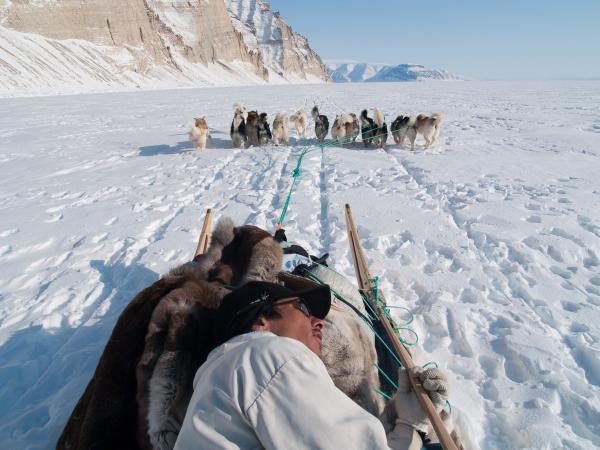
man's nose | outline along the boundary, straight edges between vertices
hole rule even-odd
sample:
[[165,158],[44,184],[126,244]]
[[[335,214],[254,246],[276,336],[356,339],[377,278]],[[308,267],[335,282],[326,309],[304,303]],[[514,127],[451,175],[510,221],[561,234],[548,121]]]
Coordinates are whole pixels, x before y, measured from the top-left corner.
[[323,327],[324,323],[322,319],[317,318],[313,316],[311,316],[311,324],[313,329],[321,330]]

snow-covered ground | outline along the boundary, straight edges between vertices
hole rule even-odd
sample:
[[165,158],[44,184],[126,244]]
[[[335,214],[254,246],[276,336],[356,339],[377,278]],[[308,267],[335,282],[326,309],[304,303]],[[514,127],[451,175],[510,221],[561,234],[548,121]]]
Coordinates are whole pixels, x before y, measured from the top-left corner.
[[[406,306],[416,314],[414,328],[421,340],[415,351],[417,362],[437,361],[451,377],[453,411],[469,416],[475,441],[485,449],[536,448],[590,449],[600,445],[600,82],[427,82],[423,83],[220,88],[0,100],[0,449],[52,449],[70,412],[88,382],[117,317],[135,293],[192,256],[205,208],[212,207],[217,215],[271,229],[282,209],[300,146],[231,150],[228,132],[234,100],[273,113],[318,105],[329,115],[379,105],[391,121],[396,114],[441,111],[446,117],[438,143],[430,150],[409,151],[389,144],[387,151],[336,147],[308,154],[285,224],[288,236],[316,253],[329,252],[331,265],[352,279],[354,274],[346,236],[343,205],[350,202],[373,273],[378,275],[389,303]],[[191,150],[184,123],[197,115],[206,115],[213,134],[213,147],[203,152]]]

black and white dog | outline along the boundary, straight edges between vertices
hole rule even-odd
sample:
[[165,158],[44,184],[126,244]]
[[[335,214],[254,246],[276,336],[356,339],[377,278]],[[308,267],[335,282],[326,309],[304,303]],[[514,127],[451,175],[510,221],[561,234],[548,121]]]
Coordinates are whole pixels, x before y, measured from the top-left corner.
[[361,113],[360,117],[362,141],[363,141],[365,147],[369,147],[373,143],[373,139],[377,131],[377,126],[372,118],[368,117],[368,113],[365,108]]
[[231,125],[230,134],[232,140],[232,144],[233,148],[244,148],[247,140],[246,133],[246,123],[247,113],[244,107],[241,104],[237,103],[234,106],[234,117]]
[[259,145],[264,145],[270,142],[273,137],[268,120],[267,115],[268,114],[264,112],[260,114],[258,124],[258,137]]
[[407,135],[409,128],[414,128],[414,124],[410,116],[399,115],[393,122],[391,126],[391,130],[394,141],[396,144],[402,146],[405,139]]
[[329,131],[329,122],[327,116],[319,114],[318,106],[317,108],[316,104],[312,110],[312,116],[315,123],[315,134],[320,143],[323,143]]

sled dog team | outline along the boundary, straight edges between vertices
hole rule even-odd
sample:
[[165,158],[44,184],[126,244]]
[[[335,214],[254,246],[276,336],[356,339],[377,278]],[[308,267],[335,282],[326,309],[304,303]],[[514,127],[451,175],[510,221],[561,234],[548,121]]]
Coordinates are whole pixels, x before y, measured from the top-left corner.
[[[289,144],[289,123],[293,124],[298,139],[305,138],[308,127],[308,119],[305,111],[299,110],[288,117],[282,113],[276,114],[271,127],[265,112],[259,114],[257,110],[249,111],[238,101],[234,106],[234,114],[230,129],[230,134],[233,148],[243,148],[251,146],[265,145],[271,142],[276,146]],[[354,145],[359,134],[365,147],[385,148],[389,134],[384,115],[378,107],[373,108],[373,118],[369,117],[367,109],[363,110],[359,116],[353,113],[336,115],[331,127],[327,116],[320,114],[318,107],[314,106],[312,113],[315,135],[322,144],[330,131],[332,138],[342,144]],[[421,114],[414,116],[398,115],[391,125],[389,130],[396,144],[402,146],[407,137],[414,152],[416,137],[421,134],[425,141],[425,149],[430,148],[435,142],[439,134],[443,117],[442,113],[432,113],[431,115]],[[204,150],[207,142],[210,138],[209,127],[203,116],[187,124],[190,129],[189,138],[196,149]]]

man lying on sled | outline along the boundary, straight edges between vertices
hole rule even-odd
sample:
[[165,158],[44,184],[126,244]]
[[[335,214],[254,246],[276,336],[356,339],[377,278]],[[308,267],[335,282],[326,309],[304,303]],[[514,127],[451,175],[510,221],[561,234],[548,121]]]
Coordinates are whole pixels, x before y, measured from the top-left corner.
[[[194,380],[194,392],[175,446],[175,450],[240,448],[245,449],[334,449],[420,449],[423,445],[420,434],[427,430],[429,422],[410,387],[405,370],[400,370],[398,382],[399,388],[392,402],[396,418],[394,426],[387,434],[381,422],[359,406],[334,385],[321,358],[323,321],[329,312],[331,294],[328,285],[302,291],[293,291],[277,284],[265,282],[250,282],[224,297],[217,311],[215,324],[220,333],[219,340],[222,344],[210,353],[205,363],[199,368]],[[419,369],[418,376],[435,406],[441,411],[447,398],[447,380],[439,369]]]

